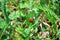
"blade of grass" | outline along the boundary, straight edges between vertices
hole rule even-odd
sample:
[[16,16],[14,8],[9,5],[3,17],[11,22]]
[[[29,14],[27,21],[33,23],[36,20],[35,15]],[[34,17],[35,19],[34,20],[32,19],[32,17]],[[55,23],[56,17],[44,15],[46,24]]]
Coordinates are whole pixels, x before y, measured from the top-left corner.
[[7,23],[9,23],[9,19],[6,12],[6,0],[2,0],[1,4],[3,15]]
[[9,26],[11,26],[9,22],[10,22],[10,21],[6,12],[6,0],[2,0],[1,5],[3,15],[5,19],[7,25],[4,27],[0,35],[0,40],[1,40],[1,38],[3,34]]

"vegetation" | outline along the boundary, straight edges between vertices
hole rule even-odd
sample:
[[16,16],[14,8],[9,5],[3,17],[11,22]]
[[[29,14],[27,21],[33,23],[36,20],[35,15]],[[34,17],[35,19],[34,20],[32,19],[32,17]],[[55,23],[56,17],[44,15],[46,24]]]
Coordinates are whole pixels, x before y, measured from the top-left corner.
[[57,0],[0,0],[0,40],[60,40],[60,10],[59,12],[60,8],[59,5],[59,1]]

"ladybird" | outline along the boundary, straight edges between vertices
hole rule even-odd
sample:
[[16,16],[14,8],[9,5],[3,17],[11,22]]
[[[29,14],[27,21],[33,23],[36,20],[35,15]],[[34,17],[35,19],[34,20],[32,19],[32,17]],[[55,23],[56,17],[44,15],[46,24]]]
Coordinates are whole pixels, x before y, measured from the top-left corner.
[[34,21],[33,18],[31,18],[28,20],[32,23]]

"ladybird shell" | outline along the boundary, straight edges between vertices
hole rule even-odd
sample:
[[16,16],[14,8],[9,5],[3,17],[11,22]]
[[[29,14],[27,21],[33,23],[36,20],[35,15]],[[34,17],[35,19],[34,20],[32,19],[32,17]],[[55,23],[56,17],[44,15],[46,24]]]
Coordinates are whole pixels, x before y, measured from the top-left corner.
[[31,18],[28,20],[32,23],[34,20]]

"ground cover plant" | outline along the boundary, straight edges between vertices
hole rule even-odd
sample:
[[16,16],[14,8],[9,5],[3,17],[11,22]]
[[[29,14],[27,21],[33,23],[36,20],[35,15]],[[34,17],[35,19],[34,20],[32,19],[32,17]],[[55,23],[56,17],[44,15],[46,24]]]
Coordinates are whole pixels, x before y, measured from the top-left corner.
[[59,12],[60,8],[59,6],[60,2],[59,0],[0,0],[0,40],[60,40],[60,10]]

